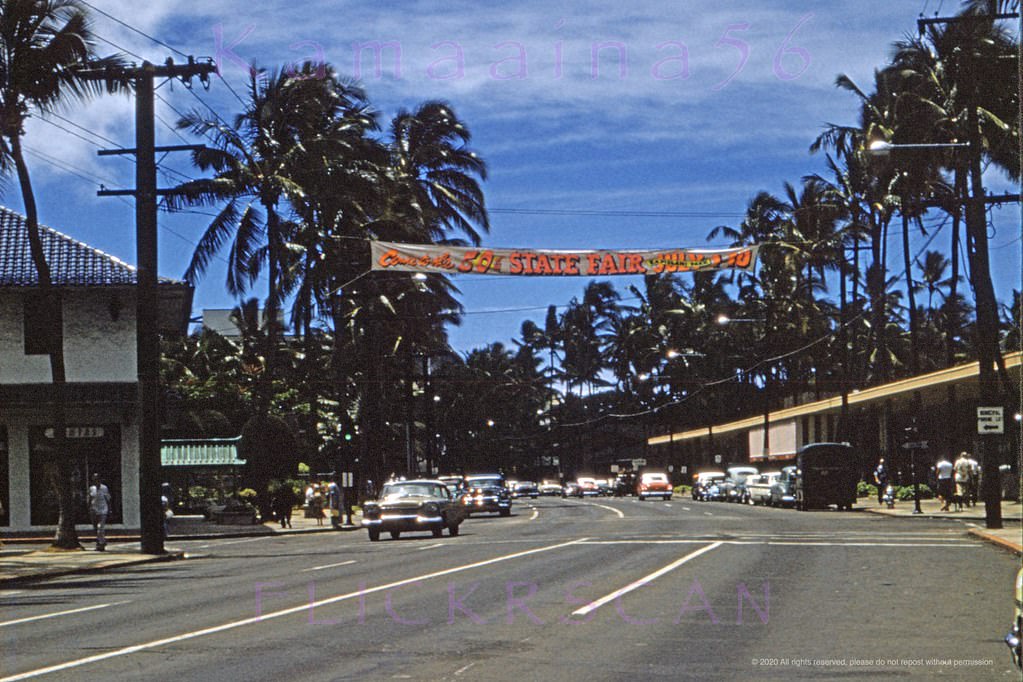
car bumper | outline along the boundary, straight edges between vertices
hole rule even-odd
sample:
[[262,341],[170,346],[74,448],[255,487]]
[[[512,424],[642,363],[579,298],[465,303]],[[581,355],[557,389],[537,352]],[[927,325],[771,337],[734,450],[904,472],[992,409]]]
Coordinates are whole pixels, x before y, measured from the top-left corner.
[[468,514],[476,513],[499,512],[503,510],[510,510],[512,505],[511,500],[502,500],[495,498],[483,497],[485,498],[467,500],[463,502],[463,508]]
[[408,531],[420,529],[427,529],[434,526],[445,524],[444,518],[440,516],[427,516],[415,514],[384,514],[380,517],[373,519],[362,519],[362,526],[369,528],[378,528],[385,531]]

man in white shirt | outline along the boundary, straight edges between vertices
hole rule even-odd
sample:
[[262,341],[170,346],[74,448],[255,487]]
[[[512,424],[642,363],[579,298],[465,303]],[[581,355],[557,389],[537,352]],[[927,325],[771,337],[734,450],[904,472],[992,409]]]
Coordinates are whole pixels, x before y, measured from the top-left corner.
[[96,535],[96,551],[105,551],[106,542],[105,537],[105,524],[111,509],[111,497],[108,487],[103,483],[99,474],[95,472],[92,477],[92,484],[88,490],[89,510],[90,516]]
[[953,481],[954,465],[943,457],[935,466],[935,470],[937,478],[938,494],[943,503],[940,511],[949,511],[949,506],[952,500],[954,493]]

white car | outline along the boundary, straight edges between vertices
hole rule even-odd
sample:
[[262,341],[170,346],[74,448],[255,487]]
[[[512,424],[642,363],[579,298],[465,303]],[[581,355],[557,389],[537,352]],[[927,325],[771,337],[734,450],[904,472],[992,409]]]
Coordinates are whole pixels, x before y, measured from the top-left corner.
[[780,472],[769,472],[752,476],[748,479],[747,486],[748,495],[750,504],[756,505],[758,504],[769,505],[771,496],[771,486],[780,478]]

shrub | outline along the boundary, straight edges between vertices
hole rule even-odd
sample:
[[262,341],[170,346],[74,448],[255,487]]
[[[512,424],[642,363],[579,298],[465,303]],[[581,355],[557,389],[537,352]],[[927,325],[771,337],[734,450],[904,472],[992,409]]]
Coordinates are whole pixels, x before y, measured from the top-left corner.
[[[901,501],[910,501],[914,500],[914,489],[912,485],[897,487],[896,494],[896,498]],[[934,496],[933,492],[926,484],[920,484],[919,487],[920,499],[932,499]]]
[[691,494],[692,487],[688,485],[679,485],[675,486],[673,490],[675,495],[680,496],[686,496]]
[[251,488],[245,488],[236,492],[236,497],[243,502],[251,505],[257,496],[257,492]]
[[860,481],[857,486],[857,493],[858,497],[876,497],[878,493],[878,487],[865,481]]

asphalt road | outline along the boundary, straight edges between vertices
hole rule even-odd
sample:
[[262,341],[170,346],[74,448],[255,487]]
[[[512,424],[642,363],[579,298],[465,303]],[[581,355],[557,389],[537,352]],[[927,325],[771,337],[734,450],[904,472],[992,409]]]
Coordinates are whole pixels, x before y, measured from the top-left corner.
[[856,512],[803,512],[684,500],[638,502],[635,498],[519,501],[511,518],[472,517],[456,538],[433,539],[428,532],[370,544],[364,532],[174,542],[198,558],[51,580],[0,592],[0,682],[37,676],[58,680],[387,680],[821,679],[918,677],[974,680],[1015,679],[1002,638],[1010,621],[1010,588],[1019,559],[968,536],[962,522],[892,518]]

